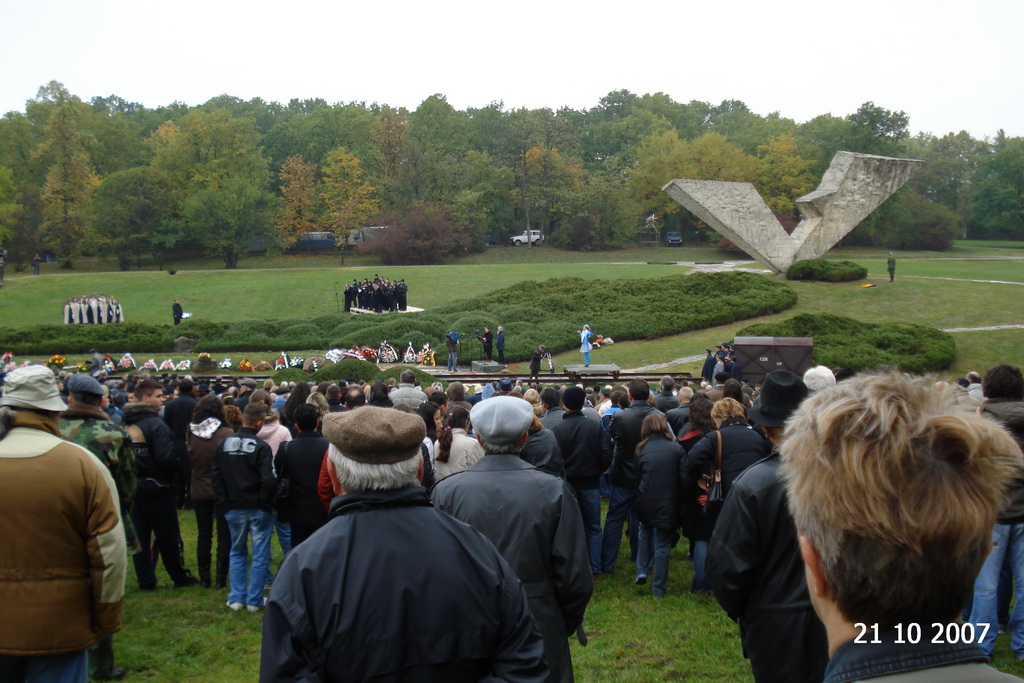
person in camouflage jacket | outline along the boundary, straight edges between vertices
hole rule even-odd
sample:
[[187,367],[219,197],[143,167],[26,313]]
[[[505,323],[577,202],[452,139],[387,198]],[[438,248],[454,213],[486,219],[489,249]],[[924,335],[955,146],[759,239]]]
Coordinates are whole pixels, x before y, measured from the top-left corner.
[[[114,424],[104,410],[108,400],[101,385],[89,375],[78,373],[65,382],[68,390],[68,409],[61,414],[60,429],[64,438],[89,450],[108,468],[114,481],[120,502],[122,523],[129,553],[139,552],[140,546],[130,514],[136,490],[137,477],[130,437],[124,429]],[[125,676],[124,668],[114,668],[113,635],[101,639],[89,650],[89,673],[93,680],[119,680]]]
[[129,552],[138,552],[139,543],[129,513],[135,496],[137,477],[131,441],[124,429],[115,425],[103,409],[107,399],[102,393],[96,395],[93,391],[103,392],[97,380],[83,374],[76,374],[67,383],[69,395],[68,410],[62,413],[60,426],[63,437],[90,450],[110,471],[114,479],[121,505],[123,523]]

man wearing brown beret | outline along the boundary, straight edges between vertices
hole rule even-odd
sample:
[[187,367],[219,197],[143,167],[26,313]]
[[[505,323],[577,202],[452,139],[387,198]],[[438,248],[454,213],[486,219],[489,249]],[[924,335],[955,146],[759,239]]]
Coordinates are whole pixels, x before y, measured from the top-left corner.
[[450,476],[433,487],[432,498],[438,508],[475,527],[493,541],[525,586],[530,608],[544,638],[544,658],[551,670],[547,682],[572,682],[573,674],[568,639],[582,624],[585,609],[593,592],[593,583],[581,514],[571,487],[563,479],[534,468],[517,455],[527,438],[534,414],[532,406],[521,398],[499,396],[482,401],[471,410],[470,418],[486,456],[465,471]]
[[432,682],[495,680],[522,682],[546,680],[548,670],[543,658],[543,644],[518,578],[490,541],[474,529],[433,508],[420,480],[423,469],[419,446],[426,435],[422,418],[388,408],[364,407],[358,410],[325,415],[322,432],[328,443],[329,472],[338,496],[332,502],[327,523],[284,558],[272,588],[263,623],[260,681],[399,679]]

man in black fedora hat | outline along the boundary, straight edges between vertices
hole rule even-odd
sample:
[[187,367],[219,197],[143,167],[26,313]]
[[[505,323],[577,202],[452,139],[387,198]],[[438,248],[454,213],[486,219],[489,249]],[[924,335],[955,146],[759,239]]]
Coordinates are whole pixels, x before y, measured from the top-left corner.
[[786,370],[775,370],[766,376],[758,404],[747,411],[750,421],[761,426],[773,444],[773,454],[749,468],[736,480],[724,504],[707,552],[705,569],[714,595],[730,617],[739,623],[744,655],[749,658],[755,681],[821,681],[829,657],[825,631],[810,601],[794,523],[788,509],[784,487],[778,475],[781,457],[777,447],[782,438],[785,422],[809,393],[800,376]]

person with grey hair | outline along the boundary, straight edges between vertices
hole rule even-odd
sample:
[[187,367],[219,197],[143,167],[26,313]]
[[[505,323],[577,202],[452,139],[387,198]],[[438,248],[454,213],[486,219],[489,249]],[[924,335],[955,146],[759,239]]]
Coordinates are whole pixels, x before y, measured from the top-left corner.
[[678,407],[678,401],[674,393],[675,381],[671,376],[665,375],[660,381],[661,392],[655,398],[655,407],[664,413],[666,413],[670,410]]
[[127,565],[126,542],[115,482],[109,470],[88,450],[60,437],[59,414],[66,409],[52,372],[44,366],[30,366],[9,372],[0,405],[0,533],[4,546],[0,575],[0,681],[87,681],[87,647],[121,629],[122,602]]
[[523,399],[500,395],[474,406],[469,416],[485,456],[466,470],[449,476],[434,487],[431,496],[436,507],[471,525],[493,541],[525,586],[531,611],[544,638],[544,659],[550,669],[547,681],[573,681],[573,674],[568,637],[581,627],[585,610],[594,589],[582,519],[572,488],[562,479],[532,467],[516,455],[525,443],[534,418],[532,406]]
[[479,531],[436,510],[419,484],[423,466],[419,448],[426,430],[420,417],[393,409],[368,406],[358,410],[326,415],[322,432],[328,443],[328,468],[337,496],[332,502],[327,523],[284,558],[272,588],[263,621],[260,681],[333,680],[396,680],[452,682],[491,680],[521,682],[545,680],[548,670],[543,659],[543,644],[532,616],[522,584],[491,542]]
[[826,366],[820,365],[808,369],[803,376],[803,381],[807,388],[809,393],[813,393],[836,386],[835,374]]
[[665,413],[669,425],[677,436],[682,436],[684,427],[689,423],[690,403],[695,393],[691,387],[684,385],[679,390],[676,397],[677,405]]
[[396,405],[403,404],[415,409],[423,402],[427,400],[426,394],[416,386],[416,376],[413,370],[407,369],[401,373],[399,386],[390,393],[391,401]]

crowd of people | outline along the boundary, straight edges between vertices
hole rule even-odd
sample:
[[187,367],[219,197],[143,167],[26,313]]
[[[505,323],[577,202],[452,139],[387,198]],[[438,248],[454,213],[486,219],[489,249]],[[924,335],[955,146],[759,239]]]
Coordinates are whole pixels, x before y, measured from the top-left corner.
[[[510,377],[468,389],[460,382],[420,386],[411,370],[392,383],[284,383],[137,375],[114,379],[24,367],[10,372],[0,406],[0,531],[9,542],[0,556],[0,679],[27,680],[31,671],[68,672],[66,680],[118,678],[112,635],[118,630],[128,548],[140,590],[157,588],[157,556],[174,586],[219,589],[228,610],[264,612],[260,680],[572,681],[569,638],[587,639],[582,627],[596,581],[615,581],[624,537],[628,545],[629,579],[662,599],[670,592],[670,551],[683,543],[693,567],[692,592],[711,594],[738,624],[742,648],[757,681],[843,681],[927,671],[927,680],[1016,680],[987,666],[1002,621],[1007,620],[1013,652],[1024,658],[1024,463],[1024,379],[1016,366],[1000,365],[948,385],[891,371],[851,376],[818,366],[801,375],[777,369],[753,387],[723,371],[694,385],[665,376],[655,390],[643,379],[608,387],[546,386]],[[194,509],[198,532],[194,576],[183,553],[177,513],[182,506]],[[1007,573],[1018,597],[1011,614],[1001,581]],[[284,556],[275,577],[270,571],[274,535]]]
[[408,285],[404,279],[394,281],[376,274],[373,279],[366,278],[361,282],[355,279],[344,287],[344,312],[350,312],[353,307],[378,313],[402,311],[407,311]]
[[63,324],[97,324],[120,323],[125,321],[123,310],[116,298],[100,295],[74,297],[66,302],[63,309]]

